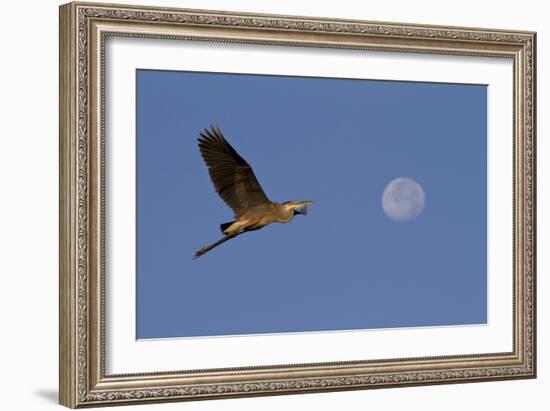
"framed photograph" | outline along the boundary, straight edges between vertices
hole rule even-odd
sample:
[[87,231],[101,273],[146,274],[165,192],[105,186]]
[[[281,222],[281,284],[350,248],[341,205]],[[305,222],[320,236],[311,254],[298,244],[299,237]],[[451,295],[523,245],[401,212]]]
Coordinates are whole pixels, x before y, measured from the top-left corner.
[[70,407],[220,398],[527,378],[536,376],[536,334],[535,33],[511,31],[84,3],[70,3],[60,7],[60,404]]

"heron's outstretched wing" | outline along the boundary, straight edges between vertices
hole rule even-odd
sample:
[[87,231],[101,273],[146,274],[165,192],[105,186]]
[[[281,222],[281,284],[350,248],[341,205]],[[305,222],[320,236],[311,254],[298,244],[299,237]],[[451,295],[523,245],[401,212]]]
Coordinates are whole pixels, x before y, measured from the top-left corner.
[[270,202],[255,176],[251,167],[236,151],[226,140],[218,127],[213,126],[209,129],[205,129],[198,141],[199,148],[202,156],[208,168],[210,176],[216,191],[228,206],[233,209],[236,217],[242,215],[248,208],[263,204],[269,204]]

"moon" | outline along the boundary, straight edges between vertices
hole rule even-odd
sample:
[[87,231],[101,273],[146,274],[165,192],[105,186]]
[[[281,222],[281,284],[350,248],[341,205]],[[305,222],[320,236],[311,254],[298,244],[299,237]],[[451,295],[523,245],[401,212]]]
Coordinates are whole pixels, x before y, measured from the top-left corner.
[[384,190],[382,197],[382,208],[386,215],[391,219],[398,222],[405,222],[414,219],[420,215],[424,209],[426,198],[424,191],[421,185],[414,180],[406,177],[400,177],[391,181]]

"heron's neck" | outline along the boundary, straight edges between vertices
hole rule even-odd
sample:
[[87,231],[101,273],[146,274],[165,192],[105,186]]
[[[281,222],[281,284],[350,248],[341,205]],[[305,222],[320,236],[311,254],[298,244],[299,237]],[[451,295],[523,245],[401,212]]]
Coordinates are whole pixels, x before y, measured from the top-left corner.
[[278,204],[278,207],[276,207],[277,220],[281,222],[288,222],[292,219],[294,215],[294,211],[288,205],[282,204]]

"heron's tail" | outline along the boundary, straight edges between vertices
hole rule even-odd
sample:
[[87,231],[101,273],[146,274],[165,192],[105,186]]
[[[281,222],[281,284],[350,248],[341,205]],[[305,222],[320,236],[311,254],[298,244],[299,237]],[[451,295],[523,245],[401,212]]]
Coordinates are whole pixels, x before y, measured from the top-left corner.
[[228,222],[225,223],[221,224],[220,225],[220,229],[222,233],[225,233],[225,230],[232,225],[236,221],[232,221]]

